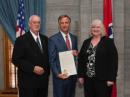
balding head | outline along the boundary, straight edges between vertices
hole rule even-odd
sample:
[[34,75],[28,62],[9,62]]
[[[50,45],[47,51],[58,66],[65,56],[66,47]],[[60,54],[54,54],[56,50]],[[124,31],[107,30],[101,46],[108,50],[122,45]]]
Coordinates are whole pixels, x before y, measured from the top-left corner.
[[36,18],[39,18],[40,21],[40,17],[37,15],[32,15],[31,17],[30,15],[29,22],[30,22]]
[[37,35],[40,29],[40,23],[41,21],[39,16],[37,15],[34,15],[30,16],[29,20],[29,24],[28,22],[30,30],[35,34]]

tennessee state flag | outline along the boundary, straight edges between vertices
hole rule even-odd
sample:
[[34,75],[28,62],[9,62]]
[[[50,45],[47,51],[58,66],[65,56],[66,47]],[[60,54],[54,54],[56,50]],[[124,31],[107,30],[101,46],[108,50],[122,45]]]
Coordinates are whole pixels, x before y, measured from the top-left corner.
[[103,7],[104,6],[103,10],[104,8],[103,13],[103,21],[107,34],[107,35],[109,38],[113,38],[113,29],[112,16],[112,7],[111,0],[104,0],[104,1]]
[[[113,29],[112,16],[112,4],[111,0],[104,0],[103,5],[103,21],[106,31],[107,37],[114,39],[113,38]],[[111,97],[117,97],[117,91],[116,82],[115,82],[112,88],[112,92]]]

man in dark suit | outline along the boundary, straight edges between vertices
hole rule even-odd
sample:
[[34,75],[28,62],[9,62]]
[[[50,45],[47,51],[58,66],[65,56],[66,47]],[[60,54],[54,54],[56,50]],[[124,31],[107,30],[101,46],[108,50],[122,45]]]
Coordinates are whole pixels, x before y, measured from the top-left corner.
[[[71,50],[73,51],[73,55],[76,56],[77,56],[77,40],[76,36],[72,35],[70,32],[70,28],[71,18],[67,15],[61,15],[61,17],[60,15],[58,19],[59,27],[59,32],[51,37],[49,39],[49,59],[51,66],[51,68],[53,76],[53,93],[54,97],[74,97],[75,93],[75,88],[77,76],[76,75],[68,76],[67,73],[62,73],[61,70],[59,59],[59,52],[63,52],[66,51]],[[64,59],[67,61],[70,61],[68,60]]]
[[29,19],[29,25],[30,31],[29,31],[22,36],[18,37],[15,42],[13,51],[12,60],[13,64],[17,67],[18,67],[18,81],[19,97],[47,97],[48,92],[48,88],[49,74],[50,73],[49,68],[48,48],[48,39],[47,37],[42,35],[39,33],[40,27],[40,17],[36,15],[32,15]]

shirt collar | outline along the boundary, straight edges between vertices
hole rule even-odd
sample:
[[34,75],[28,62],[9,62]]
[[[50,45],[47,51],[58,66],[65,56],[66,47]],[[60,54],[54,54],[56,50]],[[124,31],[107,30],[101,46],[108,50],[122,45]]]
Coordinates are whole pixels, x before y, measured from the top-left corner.
[[39,34],[38,32],[38,36],[36,35],[30,30],[30,31],[32,35],[36,42],[37,37],[39,38]]
[[[66,35],[64,32],[60,31],[63,37],[67,36]],[[68,36],[69,38],[69,33],[67,34]]]

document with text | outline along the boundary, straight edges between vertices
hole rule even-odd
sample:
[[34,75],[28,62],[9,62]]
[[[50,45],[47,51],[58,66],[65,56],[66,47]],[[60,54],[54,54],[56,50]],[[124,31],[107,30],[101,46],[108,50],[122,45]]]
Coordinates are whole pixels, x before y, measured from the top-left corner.
[[65,51],[63,52],[59,52],[59,57],[61,69],[62,74],[63,73],[67,73],[69,77],[71,75],[76,75],[77,73],[76,67],[75,64],[74,57],[72,53],[72,51]]

